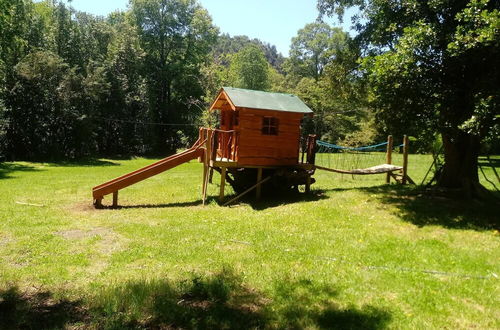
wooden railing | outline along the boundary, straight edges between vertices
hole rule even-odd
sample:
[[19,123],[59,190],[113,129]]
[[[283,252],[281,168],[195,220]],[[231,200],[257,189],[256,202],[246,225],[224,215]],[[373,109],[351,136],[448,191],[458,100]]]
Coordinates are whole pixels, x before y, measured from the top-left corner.
[[233,130],[227,131],[218,129],[208,128],[200,128],[200,138],[206,139],[210,144],[210,160],[215,160],[218,158],[225,161],[237,161],[238,153],[238,149],[239,135],[237,131]]
[[237,131],[233,130],[227,131],[216,129],[214,129],[214,151],[216,152],[216,156],[226,160],[235,161],[237,160],[238,150],[238,142],[239,135]]
[[300,163],[305,164],[315,164],[316,148],[316,141],[317,137],[318,136],[309,134],[306,138],[301,139],[300,148],[301,146],[301,158]]

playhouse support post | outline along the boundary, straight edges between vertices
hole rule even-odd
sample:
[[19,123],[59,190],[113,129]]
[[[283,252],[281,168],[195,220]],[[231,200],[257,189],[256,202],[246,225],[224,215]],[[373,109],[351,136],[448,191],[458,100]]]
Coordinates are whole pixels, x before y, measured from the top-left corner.
[[[203,168],[203,172],[202,187],[202,199],[204,199],[207,175],[208,168],[204,160]],[[206,156],[207,155],[203,156],[206,157]]]
[[[386,160],[386,164],[392,164],[392,158],[393,140],[393,136],[391,135],[388,136],[387,145]],[[391,177],[390,173],[387,173],[386,178],[386,183],[390,183],[390,179]]]
[[212,184],[213,182],[213,168],[210,168],[209,171],[209,183]]
[[203,184],[203,189],[202,204],[205,205],[206,201],[209,171],[211,156],[212,134],[211,130],[207,130],[207,137],[205,155],[204,177]]
[[404,135],[403,142],[403,167],[402,180],[402,184],[406,184],[407,182],[408,174],[407,176],[408,160],[408,154],[409,140],[407,135]]
[[222,167],[221,170],[221,176],[220,189],[219,198],[220,202],[222,202],[224,198],[225,181],[226,179],[226,167]]
[[114,207],[118,207],[118,191],[114,191],[116,192],[113,192],[113,202],[112,206]]
[[310,164],[315,164],[316,149],[316,145],[317,135],[310,135],[312,134],[308,135],[307,146],[307,163]]
[[312,175],[308,174],[306,180],[305,189],[305,193],[309,193],[310,191],[311,180],[311,176]]
[[[259,167],[257,173],[257,183],[261,182],[262,178],[262,174],[263,170],[262,167]],[[261,196],[261,185],[259,184],[256,188],[256,199],[259,200],[260,200]]]
[[[202,159],[203,161],[203,166],[202,185],[202,199],[204,194],[205,188],[205,181],[207,173],[208,168],[207,167],[207,153],[205,148]],[[206,137],[207,130],[202,130],[204,131],[200,131],[200,134],[201,140],[205,139]],[[206,147],[206,143],[205,141],[205,145]]]

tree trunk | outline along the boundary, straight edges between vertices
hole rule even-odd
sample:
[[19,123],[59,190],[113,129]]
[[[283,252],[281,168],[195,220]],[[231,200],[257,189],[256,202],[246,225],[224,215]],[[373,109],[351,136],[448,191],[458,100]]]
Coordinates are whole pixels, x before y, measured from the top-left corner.
[[463,191],[466,197],[472,197],[480,195],[484,192],[484,188],[479,184],[478,167],[478,160],[480,144],[480,140],[478,136],[472,135],[464,132],[460,132],[453,136],[446,134],[442,134],[444,149],[445,162],[442,173],[438,179],[437,183],[439,187],[459,189]]

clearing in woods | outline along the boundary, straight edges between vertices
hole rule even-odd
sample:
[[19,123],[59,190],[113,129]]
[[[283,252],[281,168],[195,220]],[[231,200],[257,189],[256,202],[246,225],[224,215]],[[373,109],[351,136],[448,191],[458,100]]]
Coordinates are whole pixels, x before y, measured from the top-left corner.
[[[500,328],[499,288],[500,260],[498,205],[423,195],[412,186],[384,185],[384,175],[356,177],[317,171],[312,193],[307,196],[282,196],[257,203],[249,202],[223,208],[217,204],[218,185],[209,185],[209,204],[203,208],[200,200],[202,165],[194,161],[120,191],[120,209],[95,210],[91,204],[91,186],[148,164],[153,160],[140,158],[131,160],[106,160],[72,163],[1,163],[0,169],[0,328],[84,326],[110,328],[133,327],[234,328],[275,327],[316,328],[437,328]],[[431,162],[430,156],[410,155],[409,175],[419,183]],[[484,168],[490,179],[496,179],[491,168]],[[493,186],[483,180],[484,184],[494,192]],[[493,157],[498,167],[500,158]]]

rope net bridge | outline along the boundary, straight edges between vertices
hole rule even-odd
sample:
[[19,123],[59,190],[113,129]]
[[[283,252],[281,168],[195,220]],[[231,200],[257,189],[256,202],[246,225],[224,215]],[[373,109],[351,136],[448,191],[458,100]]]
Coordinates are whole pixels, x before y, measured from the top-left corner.
[[[408,157],[408,138],[405,136],[402,144],[394,145],[392,136],[389,136],[387,142],[367,146],[355,147],[349,147],[333,144],[318,140],[316,141],[315,166],[318,169],[342,174],[359,175],[386,174],[386,182],[389,183],[391,178],[402,184],[410,183],[414,183],[407,173]],[[403,162],[402,166],[394,165],[392,157],[393,151],[402,149],[403,158]]]

